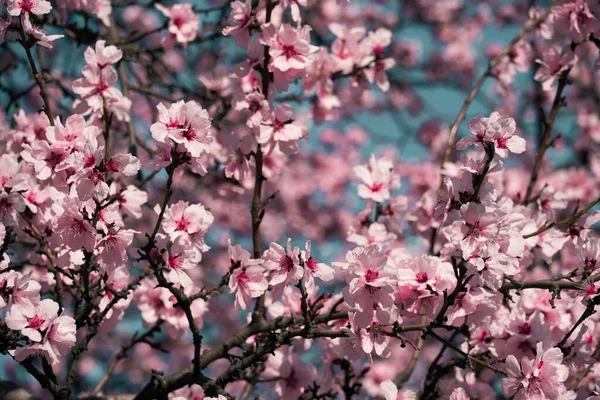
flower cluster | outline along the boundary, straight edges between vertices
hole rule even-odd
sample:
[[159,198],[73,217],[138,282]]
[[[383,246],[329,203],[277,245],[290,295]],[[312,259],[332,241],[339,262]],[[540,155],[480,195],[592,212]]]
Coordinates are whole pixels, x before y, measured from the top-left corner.
[[[596,228],[600,219],[600,145],[599,88],[600,6],[596,0],[560,0],[543,9],[526,2],[419,0],[401,3],[292,0],[243,0],[203,3],[138,4],[103,0],[0,0],[0,144],[0,352],[7,358],[0,393],[17,384],[34,398],[108,398],[119,392],[133,398],[230,400],[235,398],[428,400],[433,399],[600,399],[600,237]],[[486,39],[491,26],[516,28],[516,38],[502,45]],[[462,106],[450,101],[445,91],[465,94]],[[446,121],[449,106],[458,117]]]
[[91,114],[95,118],[101,119],[100,116],[109,113],[120,120],[128,120],[131,106],[131,100],[125,97],[115,85],[118,79],[117,72],[112,65],[122,59],[122,51],[113,45],[106,46],[106,41],[100,40],[95,44],[95,49],[88,47],[85,53],[85,59],[87,64],[82,71],[83,77],[73,81],[73,91],[82,98],[77,100],[73,104],[74,109],[78,114],[85,115]]

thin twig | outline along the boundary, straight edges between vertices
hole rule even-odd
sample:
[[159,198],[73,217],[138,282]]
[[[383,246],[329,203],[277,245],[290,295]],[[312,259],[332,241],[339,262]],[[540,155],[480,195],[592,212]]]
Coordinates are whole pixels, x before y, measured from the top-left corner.
[[21,43],[26,53],[29,63],[33,77],[39,87],[40,91],[40,95],[44,103],[44,110],[49,120],[50,125],[53,126],[55,125],[54,118],[51,108],[48,94],[43,76],[38,72],[37,68],[27,41],[26,33],[25,33],[23,25],[23,15],[21,15],[20,22],[20,29]]
[[555,119],[561,107],[565,103],[562,94],[564,89],[568,83],[568,75],[571,69],[567,69],[560,76],[556,93],[552,105],[551,110],[548,116],[544,118],[543,123],[544,127],[544,131],[539,150],[537,153],[531,175],[523,202],[524,205],[527,205],[531,199],[536,182],[542,165],[543,159],[545,153],[552,143],[551,136]]

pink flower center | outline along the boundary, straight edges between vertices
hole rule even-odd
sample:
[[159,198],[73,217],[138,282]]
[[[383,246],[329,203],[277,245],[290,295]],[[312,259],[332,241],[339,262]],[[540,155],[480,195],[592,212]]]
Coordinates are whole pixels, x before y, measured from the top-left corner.
[[316,260],[311,256],[306,260],[305,265],[313,272],[314,272],[318,269],[317,264],[318,264],[318,260]]
[[530,335],[532,330],[531,327],[532,326],[528,323],[524,323],[518,326],[518,333],[522,335]]
[[106,170],[114,172],[119,172],[119,167],[118,163],[114,159],[110,159],[105,165]]
[[284,128],[285,124],[283,121],[278,121],[280,120],[275,119],[272,125],[273,129],[277,132],[281,131]]
[[298,54],[293,45],[283,45],[283,46],[282,50],[287,60],[297,55]]
[[289,272],[293,270],[294,268],[294,263],[290,256],[286,255],[282,257],[280,261],[280,267],[282,267],[287,271]]
[[543,367],[544,363],[544,361],[540,361],[537,366],[537,369],[541,369]]
[[420,272],[416,274],[416,279],[417,283],[422,284],[427,282],[429,278],[428,279],[428,274],[425,272]]
[[589,257],[586,257],[584,261],[585,267],[587,269],[593,269],[595,266],[597,262],[597,260],[593,258]]
[[166,125],[167,128],[181,128],[181,124],[179,122],[171,120],[169,120],[169,121]]
[[24,12],[29,13],[32,11],[33,7],[33,1],[29,0],[21,0],[19,4],[19,8]]
[[192,129],[188,129],[182,132],[182,135],[186,140],[191,141],[195,140],[196,136],[197,136],[195,131]]
[[51,151],[49,155],[45,158],[45,161],[50,165],[52,169],[56,168],[56,166],[64,160],[66,156],[67,155],[59,153],[52,151]]
[[84,168],[90,168],[96,165],[96,159],[95,155],[91,154],[84,157],[84,165],[83,163]]
[[78,235],[83,233],[87,231],[84,221],[77,219],[73,219],[71,223],[70,228],[72,233]]
[[237,280],[238,284],[244,284],[248,279],[248,277],[246,271],[241,271],[237,276]]
[[68,134],[64,137],[65,141],[71,142],[72,141],[76,139],[77,139],[78,135],[71,133],[69,134]]
[[172,21],[175,26],[180,29],[184,25],[185,21],[181,16],[175,16]]
[[482,227],[479,221],[477,221],[472,224],[466,223],[466,225],[469,229],[466,235],[466,237],[472,236],[476,238],[477,238],[481,235],[482,231]]
[[104,179],[102,173],[96,169],[93,169],[88,178],[96,185],[102,182],[104,182]]
[[501,137],[496,139],[497,147],[501,149],[506,149],[507,147],[507,143],[508,139],[505,137]]
[[187,231],[187,229],[189,225],[189,221],[184,217],[181,218],[181,219],[177,221],[176,230],[179,231]]
[[595,295],[598,291],[598,289],[592,284],[590,284],[586,286],[586,294],[590,296]]
[[478,336],[478,339],[481,341],[485,341],[486,337],[487,337],[488,331],[486,330],[482,330]]
[[96,89],[98,93],[101,93],[107,90],[109,86],[108,87],[107,83],[102,80],[97,84],[97,85]]
[[44,319],[39,316],[35,316],[31,318],[27,318],[28,326],[29,328],[38,330],[39,329],[42,327],[45,321]]
[[37,204],[37,199],[35,194],[29,191],[26,197],[27,202],[29,202],[31,204]]
[[114,233],[109,233],[106,238],[105,241],[105,246],[106,250],[113,250],[117,248],[118,242],[116,235],[112,234]]
[[34,132],[36,139],[40,140],[44,140],[46,137],[45,135],[46,129],[41,127],[39,127],[35,129],[34,128]]
[[181,257],[174,255],[170,255],[167,260],[167,264],[171,269],[175,269],[175,270],[180,268],[182,264],[182,260]]
[[584,341],[588,344],[593,344],[593,336],[591,335],[589,335],[585,337]]
[[249,102],[249,109],[251,113],[255,113],[259,111],[261,109],[261,105],[260,101],[256,100],[253,100]]
[[374,183],[374,184],[370,186],[371,191],[374,193],[380,192],[383,188],[385,186],[381,183]]
[[365,273],[365,279],[367,283],[370,283],[374,281],[379,278],[379,273],[370,269]]

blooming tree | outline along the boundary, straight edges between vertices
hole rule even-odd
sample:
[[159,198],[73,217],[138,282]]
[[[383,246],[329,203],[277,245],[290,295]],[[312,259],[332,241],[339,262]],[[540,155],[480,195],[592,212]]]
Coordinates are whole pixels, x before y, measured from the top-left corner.
[[[1,393],[62,399],[365,399],[599,399],[600,379],[600,240],[595,225],[600,219],[600,130],[598,77],[600,40],[600,3],[591,0],[517,1],[512,2],[439,0],[385,1],[285,0],[182,2],[0,0],[0,339]],[[457,117],[451,125],[439,117],[425,89],[438,86],[457,92],[465,102],[450,105]],[[515,38],[486,45],[477,40],[492,26],[516,28]],[[430,48],[406,37],[406,26],[418,26],[432,35]],[[413,138],[423,153],[418,162],[398,156]],[[396,123],[400,140],[381,134],[390,127],[373,123],[382,114]],[[478,101],[485,112],[477,115],[470,106]],[[375,150],[369,141],[390,140]]]

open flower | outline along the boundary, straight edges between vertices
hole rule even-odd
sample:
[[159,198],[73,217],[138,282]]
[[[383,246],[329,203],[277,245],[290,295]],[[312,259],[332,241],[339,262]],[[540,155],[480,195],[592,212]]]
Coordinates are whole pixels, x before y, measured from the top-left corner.
[[27,21],[29,21],[28,17],[29,13],[37,15],[42,15],[47,14],[51,11],[52,7],[50,2],[45,0],[8,0],[8,9],[9,15],[14,16],[18,16],[24,13],[27,17]]
[[562,364],[563,358],[563,354],[560,349],[554,347],[544,351],[542,343],[538,343],[536,349],[536,358],[531,360],[526,357],[522,357],[520,365],[514,355],[509,355],[506,359],[506,368],[508,375],[502,382],[503,394],[516,400],[543,399],[557,399],[567,391],[564,383],[567,379],[569,375],[569,370],[567,366]]
[[191,4],[185,3],[176,4],[168,8],[158,3],[154,6],[167,17],[169,18],[168,28],[169,36],[166,40],[167,48],[174,39],[177,42],[185,45],[195,39],[200,25],[200,19],[195,13]]
[[514,118],[503,116],[497,112],[492,112],[492,114],[487,118],[482,115],[475,116],[469,123],[469,129],[473,134],[473,136],[468,136],[457,142],[456,146],[458,150],[463,150],[470,146],[475,144],[492,143],[495,145],[495,153],[503,158],[507,157],[509,152],[517,154],[523,153],[526,147],[526,143],[524,139],[515,135],[516,125]]
[[393,164],[390,160],[383,158],[378,159],[372,154],[367,165],[362,165],[354,167],[354,172],[362,182],[358,187],[358,195],[364,199],[371,199],[376,202],[381,202],[390,199],[391,191],[398,189],[400,186],[400,180],[399,176],[394,169]]

